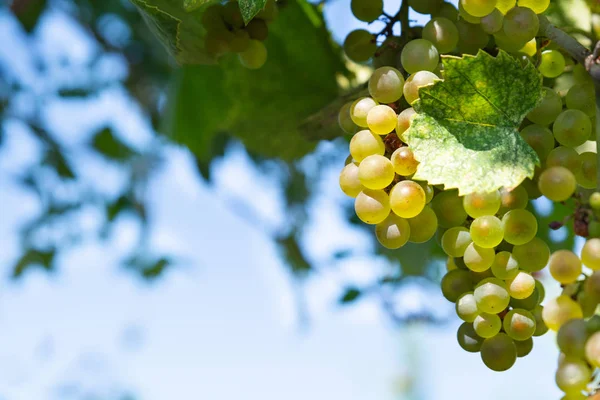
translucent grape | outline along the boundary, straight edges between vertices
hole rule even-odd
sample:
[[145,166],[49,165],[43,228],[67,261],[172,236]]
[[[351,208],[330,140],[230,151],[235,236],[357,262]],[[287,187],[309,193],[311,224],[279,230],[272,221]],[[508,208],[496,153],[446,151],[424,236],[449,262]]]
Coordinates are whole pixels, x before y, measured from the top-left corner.
[[580,305],[582,309],[583,317],[585,318],[589,318],[593,316],[599,303],[598,299],[596,299],[588,293],[584,291],[580,291],[577,295],[576,300]]
[[452,21],[442,17],[434,17],[423,27],[422,37],[432,43],[437,49],[439,53],[449,53],[457,46],[459,39],[458,29]]
[[526,340],[532,337],[535,330],[535,318],[529,311],[522,309],[513,309],[507,313],[503,320],[503,326],[504,330],[508,336],[515,340]]
[[544,307],[540,305],[538,305],[532,312],[533,315],[536,321],[536,329],[533,335],[534,336],[536,337],[544,335],[548,330],[548,328],[543,318]]
[[585,389],[591,378],[592,372],[585,362],[576,358],[568,358],[559,364],[555,377],[556,383],[559,388],[565,392],[579,392]]
[[521,358],[526,356],[530,353],[533,348],[533,342],[532,338],[528,338],[528,339],[521,341],[514,341],[517,351],[517,357]]
[[595,315],[585,322],[586,324],[586,330],[588,334],[588,336],[590,336],[595,333],[600,331],[600,317],[599,315]]
[[503,25],[503,30],[506,35],[515,41],[526,43],[535,37],[539,29],[539,20],[535,12],[528,8],[520,7],[514,7],[506,13]]
[[480,311],[492,314],[497,314],[499,313],[508,307],[510,300],[510,296],[505,282],[496,278],[487,278],[478,283],[477,287],[475,288],[474,293],[478,308]]
[[538,227],[537,221],[534,215],[529,211],[521,209],[516,209],[508,212],[503,216],[502,221],[504,232],[504,240],[511,244],[516,245],[524,244],[532,240],[536,235]]
[[264,41],[267,39],[269,31],[268,30],[268,26],[265,20],[255,18],[249,22],[245,29],[248,33],[251,39],[255,39],[260,41]]
[[491,338],[485,339],[480,350],[482,360],[486,366],[492,370],[499,372],[508,370],[513,366],[516,361],[517,355],[517,350],[514,341],[510,337],[503,333],[501,333]]
[[441,5],[443,0],[408,0],[408,5],[415,11],[422,14],[430,14],[436,11]]
[[396,128],[397,122],[397,116],[394,110],[390,107],[386,105],[377,105],[371,109],[368,113],[367,118],[367,123],[370,130],[374,133],[381,135],[385,135],[391,132]]
[[548,8],[550,4],[550,0],[519,0],[517,4],[521,7],[525,7],[529,8],[537,14],[542,14]]
[[573,174],[577,174],[581,171],[582,163],[579,153],[572,148],[563,146],[558,146],[550,152],[546,160],[546,166],[549,167],[559,166],[564,167],[571,171]]
[[383,12],[383,0],[351,0],[351,10],[354,16],[358,19],[365,22],[372,22],[378,18]]
[[481,313],[474,318],[473,325],[475,331],[480,337],[485,338],[489,338],[497,335],[502,327],[502,322],[499,316],[495,314]]
[[440,80],[438,76],[431,72],[427,71],[419,71],[410,76],[406,81],[404,88],[404,95],[408,103],[411,104],[415,102],[419,97],[419,88],[430,85]]
[[577,187],[577,182],[575,176],[571,171],[564,167],[558,166],[547,168],[540,176],[538,182],[538,187],[540,191],[544,196],[553,201],[558,202],[564,201],[570,198],[574,193]]
[[588,335],[585,321],[582,319],[571,319],[563,324],[557,332],[557,343],[560,350],[567,356],[571,356],[579,358],[585,358],[585,347]]
[[357,163],[352,162],[345,166],[340,173],[339,182],[340,187],[344,194],[355,199],[361,191],[365,189],[363,185],[360,182],[358,174],[359,169]]
[[472,223],[470,229],[471,238],[475,244],[481,247],[491,249],[499,245],[502,241],[504,237],[504,233],[502,223],[502,221],[496,217],[491,215],[486,215],[475,219]]
[[473,322],[479,314],[475,298],[472,292],[468,292],[464,294],[457,300],[455,309],[458,316],[464,321],[469,322]]
[[575,282],[582,272],[582,262],[574,253],[568,250],[558,250],[550,256],[549,266],[549,270],[553,278],[560,283],[565,284],[569,284]]
[[594,332],[588,339],[585,346],[585,358],[592,366],[596,368],[600,368],[600,332]]
[[591,194],[589,200],[590,207],[595,211],[600,211],[600,192],[595,192]]
[[425,193],[426,197],[426,203],[429,204],[432,200],[434,195],[434,191],[433,187],[427,184],[427,182],[423,181],[416,181],[423,189]]
[[436,213],[440,227],[449,228],[456,226],[461,225],[466,221],[467,213],[464,211],[462,199],[458,196],[458,192],[455,190],[448,190],[440,193],[434,197],[431,203],[433,209]]
[[458,4],[459,16],[460,14],[461,19],[471,24],[480,24],[481,20],[481,17],[477,17],[469,13],[465,10],[463,1],[459,1]]
[[482,272],[490,268],[494,262],[495,256],[495,251],[491,248],[483,248],[471,242],[466,249],[463,258],[466,266],[471,270],[475,272]]
[[408,242],[411,232],[409,224],[405,219],[398,217],[391,213],[384,221],[376,225],[375,231],[377,239],[381,245],[389,249],[398,249],[405,245]]
[[530,296],[533,292],[535,288],[535,279],[528,273],[523,271],[519,271],[515,277],[506,281],[508,291],[511,297],[518,299],[524,299]]
[[464,322],[459,328],[457,332],[457,340],[459,344],[462,349],[468,352],[474,353],[479,352],[482,345],[484,339],[477,335],[473,327],[473,323]]
[[510,252],[502,251],[494,255],[495,257],[491,269],[495,277],[504,280],[515,278],[519,271],[519,264]]
[[419,184],[410,180],[404,180],[395,185],[390,192],[390,203],[392,211],[397,215],[404,218],[412,218],[417,216],[424,208],[426,204],[425,192]]
[[456,302],[460,297],[462,295],[473,290],[473,286],[469,272],[461,269],[456,269],[446,273],[442,279],[441,286],[442,293],[445,298],[451,302]]
[[569,90],[566,96],[566,102],[567,108],[580,110],[592,118],[596,114],[595,97],[594,89],[592,85],[584,84],[574,84]]
[[411,233],[409,241],[413,243],[424,243],[431,239],[436,233],[438,226],[437,217],[434,211],[430,207],[426,206],[416,217],[407,219],[411,227]]
[[368,127],[368,123],[367,119],[369,112],[379,104],[373,99],[369,97],[363,97],[355,100],[350,109],[350,114],[352,119],[355,124],[361,127],[366,128]]
[[358,127],[353,121],[350,114],[350,110],[353,103],[348,103],[341,107],[338,117],[338,123],[341,129],[346,133],[352,134],[357,131]]
[[499,192],[496,189],[495,191],[486,193],[473,193],[466,195],[463,199],[463,206],[468,215],[474,218],[485,216],[493,215],[497,213],[501,204],[501,197]]
[[592,127],[590,118],[583,112],[579,110],[564,110],[557,118],[553,126],[553,132],[556,139],[561,145],[569,147],[576,147],[586,142],[590,136]]
[[445,253],[450,256],[455,257],[463,257],[464,254],[467,248],[472,241],[469,232],[466,228],[462,227],[454,227],[449,229],[443,234],[442,239],[442,247]]
[[520,268],[529,272],[534,272],[542,270],[548,263],[550,256],[550,247],[541,239],[536,237],[524,244],[514,246],[512,253],[513,256],[518,263]]
[[405,80],[401,72],[394,68],[386,66],[376,69],[373,73],[368,83],[369,92],[372,98],[381,103],[393,103],[397,101],[402,97]]
[[555,142],[553,133],[547,128],[543,126],[535,124],[532,124],[521,130],[520,135],[534,150],[537,154],[540,160],[545,160],[554,147]]
[[495,8],[498,0],[461,0],[461,3],[466,12],[473,16],[478,17],[483,17],[491,13]]
[[592,189],[596,188],[597,174],[597,164],[596,153],[590,152],[585,152],[580,154],[581,166],[581,170],[576,175],[576,179],[578,184],[584,188],[588,189]]
[[414,39],[406,44],[401,53],[401,64],[406,71],[411,74],[421,71],[434,71],[439,63],[439,53],[435,46],[430,42],[424,39]]
[[503,27],[504,16],[496,7],[491,13],[481,18],[481,27],[483,31],[489,34],[493,34],[500,31]]
[[239,59],[242,65],[249,69],[259,69],[266,63],[267,59],[267,50],[264,44],[260,41],[251,39],[247,49],[242,52],[238,54]]
[[530,121],[543,126],[547,126],[554,122],[558,116],[562,111],[563,105],[560,96],[552,89],[547,87],[543,87],[544,95],[541,103],[528,114],[527,117]]
[[589,268],[593,270],[600,270],[600,239],[596,238],[592,238],[587,240],[582,249],[581,254],[581,262]]
[[375,53],[377,49],[377,45],[373,35],[368,30],[358,29],[349,33],[344,42],[343,47],[346,54],[351,60],[360,63],[369,60]]
[[360,220],[368,224],[378,224],[384,221],[390,213],[390,202],[388,194],[382,190],[375,190],[365,189],[356,197],[355,204],[355,211]]
[[395,177],[394,168],[390,160],[384,156],[378,155],[372,155],[365,158],[359,165],[359,179],[362,185],[369,189],[375,189],[373,190],[383,189],[390,185]]
[[402,140],[402,135],[405,131],[409,129],[412,121],[416,115],[416,113],[412,107],[404,110],[398,115],[398,120],[396,128],[396,133]]
[[529,198],[527,192],[523,186],[519,186],[510,191],[505,188],[500,189],[501,205],[498,214],[502,216],[507,212],[513,209],[523,209],[527,206]]
[[497,32],[493,35],[497,46],[499,48],[512,53],[517,52],[525,46],[527,42],[522,40],[517,37],[507,35],[504,30],[502,30]]
[[519,309],[532,310],[539,305],[539,299],[540,295],[537,285],[531,295],[524,299],[519,299],[511,298],[509,305],[515,309]]
[[455,23],[459,32],[459,41],[458,48],[462,53],[469,54],[476,54],[478,50],[483,48],[489,43],[490,36],[483,31],[481,25],[467,22],[461,19]]
[[541,57],[541,61],[538,67],[538,69],[543,76],[549,78],[555,78],[561,75],[564,71],[566,64],[564,57],[558,50],[547,50],[542,52]]
[[549,329],[556,331],[567,321],[576,318],[583,318],[582,310],[579,304],[566,295],[562,295],[547,302],[542,311],[542,317],[544,322]]
[[368,130],[363,130],[356,133],[351,139],[349,147],[352,158],[359,163],[367,157],[371,155],[383,155],[385,152],[385,145],[380,136],[374,134]]
[[403,146],[395,150],[391,157],[391,161],[393,165],[395,171],[398,175],[405,176],[409,176],[415,173],[419,164],[419,163],[414,157],[412,150],[408,147]]

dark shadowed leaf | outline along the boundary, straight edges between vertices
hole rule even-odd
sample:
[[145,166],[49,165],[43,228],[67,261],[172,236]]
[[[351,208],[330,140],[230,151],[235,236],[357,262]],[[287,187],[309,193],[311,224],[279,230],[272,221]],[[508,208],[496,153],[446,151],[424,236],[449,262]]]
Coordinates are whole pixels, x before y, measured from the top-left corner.
[[112,129],[108,128],[104,128],[95,134],[92,140],[91,146],[102,155],[115,161],[125,161],[131,158],[131,157],[137,153],[115,136]]
[[13,269],[12,276],[14,278],[18,278],[22,276],[24,272],[33,267],[40,267],[48,271],[53,270],[53,263],[55,255],[55,250],[46,250],[27,249],[15,265]]
[[359,289],[355,288],[347,288],[344,294],[340,297],[339,302],[341,304],[347,304],[351,303],[355,301],[360,297],[362,293]]

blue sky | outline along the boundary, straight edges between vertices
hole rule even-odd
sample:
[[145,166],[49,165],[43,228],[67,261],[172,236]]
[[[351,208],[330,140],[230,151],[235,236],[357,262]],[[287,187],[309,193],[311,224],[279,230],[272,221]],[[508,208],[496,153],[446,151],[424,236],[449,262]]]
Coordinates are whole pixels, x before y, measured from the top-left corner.
[[[0,284],[0,400],[80,399],[87,392],[101,393],[103,399],[113,399],[124,388],[146,400],[181,399],[236,400],[241,398],[268,400],[342,399],[351,400],[433,399],[439,400],[560,398],[553,382],[557,353],[552,334],[537,340],[533,353],[504,375],[486,370],[477,356],[462,351],[455,340],[458,319],[443,327],[417,326],[396,330],[382,314],[378,303],[367,299],[346,310],[335,306],[342,286],[347,282],[368,283],[384,272],[387,266],[383,261],[371,258],[353,259],[334,269],[324,269],[299,287],[287,272],[268,234],[271,227],[285,223],[285,213],[277,186],[253,168],[242,149],[233,148],[228,157],[214,166],[215,184],[212,188],[199,180],[191,157],[182,148],[168,147],[165,162],[150,184],[153,249],[181,254],[183,263],[155,285],[144,284],[121,270],[118,264],[135,240],[136,226],[133,221],[121,219],[115,237],[108,243],[89,241],[60,256],[60,273],[52,276],[36,271],[17,283],[5,281]],[[86,140],[95,128],[108,122],[126,134],[126,141],[143,148],[152,144],[146,123],[120,89],[115,87],[82,107],[57,100],[47,104],[44,118],[61,132],[61,142],[74,146]],[[23,127],[11,120],[5,144],[0,151],[0,264],[6,272],[18,255],[17,231],[20,223],[40,209],[34,198],[14,184],[12,175],[39,155]],[[318,222],[310,226],[308,246],[317,261],[341,245],[369,249],[362,234],[348,228],[340,206],[342,196],[337,187],[337,171],[331,170],[321,179],[322,190],[311,211]],[[34,44],[49,60],[63,56],[82,64],[91,54],[91,43],[63,16],[56,13],[47,16],[39,34],[44,38]],[[0,37],[12,37],[11,45],[0,48],[0,56],[31,83],[43,84],[34,71],[25,39],[6,15],[0,13]],[[118,169],[84,155],[78,156],[86,177],[110,192],[124,182]],[[360,24],[351,17],[347,0],[336,0],[325,9],[337,40]],[[260,227],[245,218],[230,206],[240,199],[267,224]],[[102,219],[93,209],[83,213],[77,222],[93,231]],[[299,325],[296,300],[299,289],[310,317],[309,326]],[[118,60],[107,57],[103,65],[112,74],[123,73]],[[410,291],[403,296],[403,305],[409,308],[422,293]],[[437,293],[424,300],[448,308]],[[391,11],[398,5],[386,0]],[[319,151],[332,151],[326,143]]]

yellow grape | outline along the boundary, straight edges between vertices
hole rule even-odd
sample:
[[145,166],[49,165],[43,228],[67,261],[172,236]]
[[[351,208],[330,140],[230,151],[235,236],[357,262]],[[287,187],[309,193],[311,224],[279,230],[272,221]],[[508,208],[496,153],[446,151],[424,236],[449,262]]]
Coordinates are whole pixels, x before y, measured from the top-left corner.
[[381,103],[387,104],[397,102],[403,95],[403,89],[405,80],[401,72],[392,67],[385,66],[379,68],[374,71],[368,83],[369,92],[373,99]]
[[409,129],[412,121],[416,115],[415,109],[411,107],[404,110],[398,115],[398,117],[396,129],[396,133],[398,137],[402,139],[402,135],[405,131]]
[[581,259],[583,263],[589,268],[593,270],[600,270],[600,239],[596,238],[592,238],[587,240],[582,249],[581,255]]
[[542,14],[548,8],[550,4],[550,0],[519,0],[518,3],[519,6],[522,7],[530,8],[532,10],[537,14]]
[[483,17],[491,13],[495,9],[497,4],[497,0],[461,0],[461,3],[465,11],[469,14],[475,17]]
[[398,175],[405,176],[409,176],[415,173],[419,164],[419,163],[415,158],[412,150],[408,147],[403,146],[395,150],[391,157],[391,162],[393,166],[394,170]]
[[558,250],[550,256],[549,266],[549,270],[553,278],[561,284],[567,284],[574,283],[582,273],[582,262],[574,253],[568,250]]
[[562,295],[547,302],[542,311],[542,317],[544,322],[548,328],[554,331],[558,331],[561,326],[566,322],[571,319],[583,317],[583,313],[580,305],[569,297],[570,296]]
[[516,299],[524,299],[530,296],[533,292],[535,288],[535,280],[528,272],[519,271],[515,277],[506,281],[507,286],[510,296]]
[[470,243],[465,250],[463,257],[463,261],[469,269],[475,272],[482,272],[487,270],[491,267],[494,262],[495,258],[495,251],[491,248],[483,248],[479,246],[474,243]]
[[381,137],[368,130],[363,130],[356,133],[351,139],[349,147],[352,158],[359,163],[367,157],[371,155],[385,155],[385,145]]
[[377,239],[381,245],[389,249],[397,249],[402,247],[408,242],[411,232],[409,224],[406,220],[390,213],[389,216],[382,222],[376,225],[375,231]]
[[404,95],[408,103],[411,104],[415,102],[419,97],[419,89],[422,87],[434,84],[435,82],[440,80],[440,78],[432,72],[428,71],[419,71],[409,76],[409,77],[406,81],[403,91],[404,91]]
[[369,113],[372,109],[379,104],[373,99],[369,97],[363,97],[355,100],[351,107],[350,111],[350,115],[354,123],[359,126],[364,128],[368,127],[367,117]]
[[425,192],[419,184],[410,180],[406,180],[398,183],[394,186],[390,192],[390,203],[392,211],[397,215],[404,218],[411,218],[415,217],[424,209],[426,202]]
[[447,230],[443,235],[441,240],[441,244],[444,251],[447,255],[454,257],[463,257],[464,254],[467,248],[472,241],[468,229],[464,227],[454,227]]
[[390,107],[386,105],[377,105],[371,109],[368,113],[367,118],[367,123],[370,130],[375,133],[381,135],[386,135],[391,132],[396,128],[397,124],[397,115],[394,110]]
[[384,156],[378,155],[372,155],[365,158],[359,165],[359,181],[367,188],[376,190],[385,188],[391,184],[395,177],[394,168],[390,160]]
[[358,174],[359,169],[357,163],[351,162],[342,169],[339,179],[339,184],[342,191],[349,197],[356,198],[361,191],[365,189],[363,185],[360,182]]
[[382,222],[387,218],[390,213],[390,202],[388,194],[382,190],[375,190],[365,189],[356,197],[355,204],[355,211],[360,220],[368,224],[377,224]]

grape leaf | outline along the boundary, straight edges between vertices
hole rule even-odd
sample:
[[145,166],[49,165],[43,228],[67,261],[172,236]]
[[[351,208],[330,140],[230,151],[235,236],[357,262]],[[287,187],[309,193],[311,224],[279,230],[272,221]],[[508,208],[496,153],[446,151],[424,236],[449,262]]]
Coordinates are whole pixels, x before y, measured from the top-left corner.
[[413,150],[420,164],[414,178],[418,180],[426,180],[431,184],[444,185],[446,189],[457,188],[461,195],[477,192],[488,192],[503,187],[511,188],[517,186],[527,177],[533,177],[535,165],[540,163],[536,153],[519,135],[518,128],[527,113],[542,100],[542,78],[530,62],[523,67],[520,62],[501,50],[496,58],[480,50],[479,55],[459,57],[444,56],[444,80],[420,89],[420,99],[414,106],[418,113],[404,137]]
[[194,11],[206,4],[207,4],[213,1],[211,0],[183,0],[183,4],[185,11],[190,12]]
[[240,0],[239,3],[241,13],[245,23],[248,24],[265,6],[267,0]]

